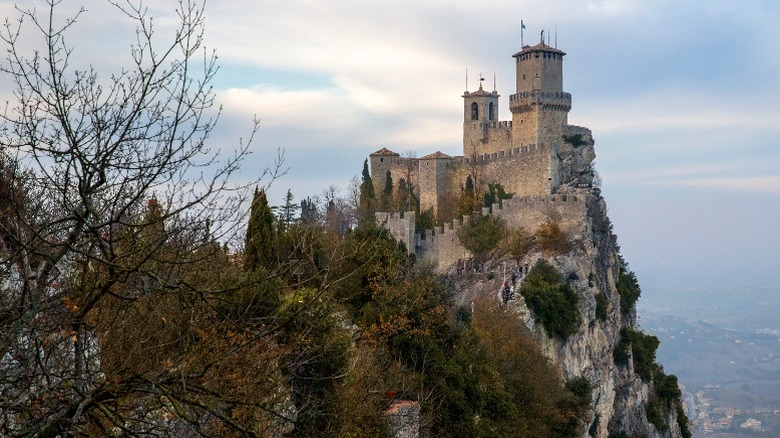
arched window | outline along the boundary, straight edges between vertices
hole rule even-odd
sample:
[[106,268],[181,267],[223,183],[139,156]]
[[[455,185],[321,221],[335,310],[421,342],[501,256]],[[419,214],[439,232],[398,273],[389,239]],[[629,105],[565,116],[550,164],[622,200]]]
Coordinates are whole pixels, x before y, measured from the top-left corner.
[[474,101],[471,105],[471,119],[474,120],[478,120],[479,118],[479,113],[478,104],[475,102]]
[[495,120],[495,106],[493,102],[490,102],[489,105],[489,120]]

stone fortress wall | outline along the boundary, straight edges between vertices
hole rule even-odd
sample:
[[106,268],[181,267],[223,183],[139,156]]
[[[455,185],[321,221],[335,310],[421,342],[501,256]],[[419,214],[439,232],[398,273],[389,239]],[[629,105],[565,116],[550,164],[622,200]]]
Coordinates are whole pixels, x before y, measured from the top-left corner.
[[471,156],[477,154],[490,154],[513,149],[512,136],[512,121],[491,121],[493,122],[466,121],[464,124],[464,154]]
[[551,154],[555,153],[543,145],[531,144],[517,147],[481,153],[477,155],[434,158],[405,158],[398,155],[375,155],[371,157],[371,176],[375,191],[382,190],[385,184],[386,171],[390,171],[396,189],[401,178],[412,183],[420,199],[422,208],[439,204],[442,196],[449,191],[460,190],[469,174],[476,174],[483,183],[500,182],[507,193],[512,193],[516,196],[529,196],[549,192]]
[[[510,229],[524,228],[528,233],[534,233],[540,225],[553,218],[557,221],[564,231],[575,238],[586,233],[585,208],[585,195],[571,194],[554,194],[556,195],[515,197],[504,201],[502,205],[495,203],[490,209],[482,208],[482,215],[494,215],[504,220]],[[469,221],[470,217],[466,216],[449,223],[415,234],[415,213],[410,211],[397,213],[377,212],[376,217],[378,223],[383,225],[397,239],[404,242],[410,254],[414,254],[420,259],[429,260],[437,264],[441,271],[459,261],[471,258],[471,254],[461,245],[457,235],[458,230]]]

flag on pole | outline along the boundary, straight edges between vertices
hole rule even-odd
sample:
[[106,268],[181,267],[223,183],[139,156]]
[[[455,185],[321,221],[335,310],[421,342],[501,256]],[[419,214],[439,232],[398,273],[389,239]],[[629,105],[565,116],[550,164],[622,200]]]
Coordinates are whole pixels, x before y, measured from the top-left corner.
[[523,20],[521,20],[521,29],[526,29],[526,25],[525,27]]

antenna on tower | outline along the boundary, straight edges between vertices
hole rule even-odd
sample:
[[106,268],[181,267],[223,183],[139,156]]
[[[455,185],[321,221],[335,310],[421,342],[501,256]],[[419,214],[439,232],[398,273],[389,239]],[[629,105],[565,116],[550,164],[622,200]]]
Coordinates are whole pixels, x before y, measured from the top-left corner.
[[557,50],[557,26],[556,24],[555,31],[555,46],[554,46]]
[[468,91],[468,68],[466,68],[465,75],[466,85],[465,90]]
[[493,91],[496,91],[496,75],[494,71],[494,84]]

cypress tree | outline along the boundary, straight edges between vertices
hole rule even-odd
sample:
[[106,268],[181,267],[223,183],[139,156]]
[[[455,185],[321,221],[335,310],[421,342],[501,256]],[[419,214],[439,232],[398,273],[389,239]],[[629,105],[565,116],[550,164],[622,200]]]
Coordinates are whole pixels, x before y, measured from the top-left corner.
[[360,221],[371,220],[375,206],[375,194],[372,179],[371,179],[368,167],[368,159],[365,159],[362,174],[362,182],[360,188]]
[[384,188],[382,194],[382,209],[386,211],[390,210],[392,202],[393,194],[393,181],[392,176],[390,170],[386,170],[385,183]]
[[265,192],[256,188],[253,197],[247,229],[244,254],[245,258],[244,263],[245,269],[249,271],[255,271],[261,266],[271,268],[275,257],[275,242],[274,217],[267,200]]

